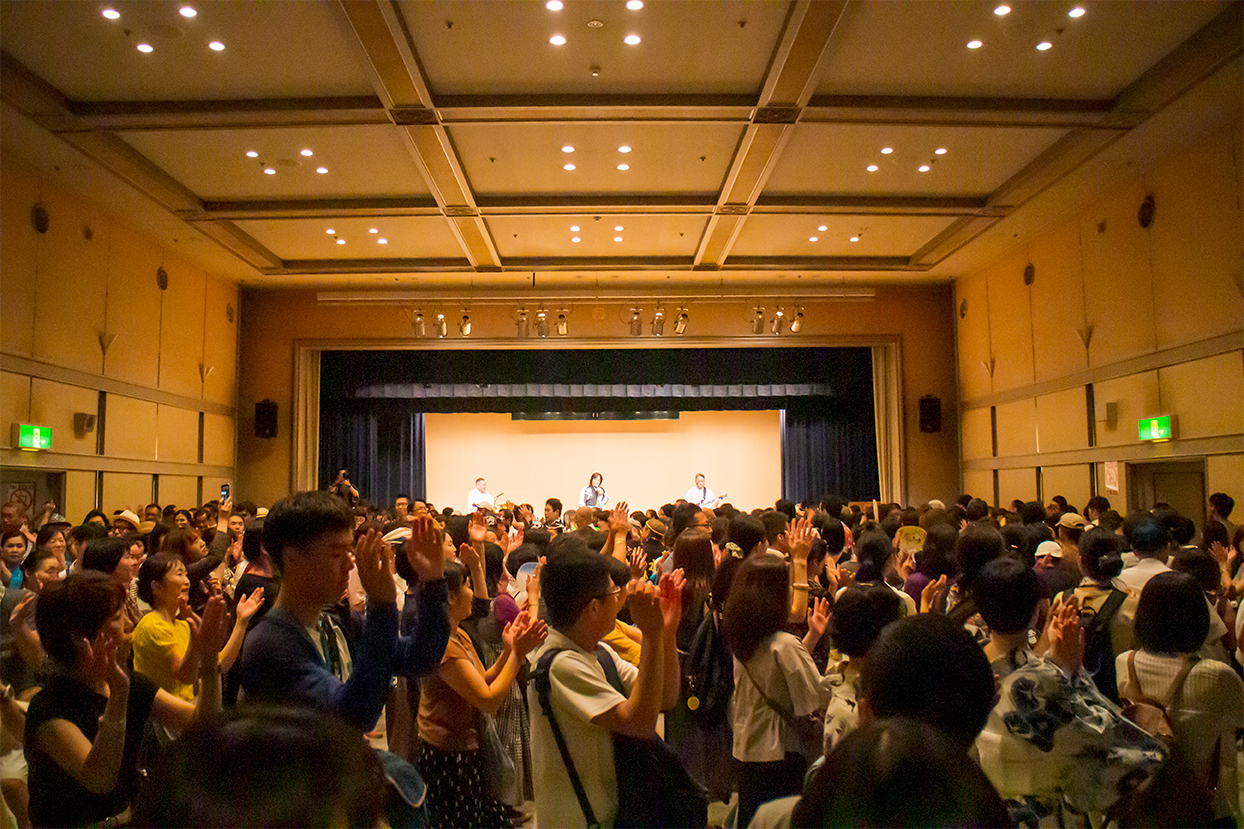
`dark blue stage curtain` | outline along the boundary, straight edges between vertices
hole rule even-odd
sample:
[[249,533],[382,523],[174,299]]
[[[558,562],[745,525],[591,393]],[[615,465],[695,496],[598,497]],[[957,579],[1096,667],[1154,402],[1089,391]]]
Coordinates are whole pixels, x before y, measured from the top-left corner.
[[840,410],[846,407],[826,405],[823,401],[812,400],[791,405],[783,411],[781,440],[782,454],[783,497],[799,502],[822,499],[830,495],[838,495],[847,500],[865,500],[879,497],[879,476],[871,388],[865,401],[862,389],[860,399],[846,411]]
[[320,476],[325,487],[335,478],[336,470],[348,468],[352,483],[363,499],[389,507],[398,494],[406,494],[415,499],[424,500],[426,488],[424,414],[404,406],[369,400],[366,405],[335,404],[331,410],[321,410]]

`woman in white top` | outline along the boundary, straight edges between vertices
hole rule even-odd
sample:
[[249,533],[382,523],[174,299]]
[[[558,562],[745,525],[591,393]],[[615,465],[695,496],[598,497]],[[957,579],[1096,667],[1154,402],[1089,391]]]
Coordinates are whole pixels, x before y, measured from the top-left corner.
[[763,554],[751,556],[741,564],[730,588],[723,615],[722,632],[734,655],[733,756],[739,764],[738,826],[747,826],[759,805],[769,800],[799,793],[807,763],[817,758],[800,754],[803,742],[792,723],[824,711],[832,695],[831,683],[817,669],[810,654],[826,627],[828,602],[822,602],[809,615],[809,631],[802,641],[785,631],[791,600],[790,579],[785,561],[774,556]]
[[580,495],[579,506],[587,506],[597,508],[604,508],[609,500],[607,493],[603,488],[603,476],[598,472],[594,472],[590,477],[588,485],[583,488]]
[[[1212,791],[1211,807],[1215,820],[1233,816],[1238,826],[1241,817],[1235,739],[1244,722],[1244,684],[1229,666],[1217,660],[1197,658],[1196,653],[1206,639],[1210,624],[1209,609],[1200,586],[1193,577],[1182,572],[1157,573],[1145,586],[1136,611],[1134,633],[1140,649],[1119,654],[1115,667],[1121,697],[1130,698],[1146,697],[1165,703],[1175,736],[1175,740],[1200,783]],[[1174,688],[1178,676],[1188,664],[1192,663],[1181,688]],[[1130,677],[1132,667],[1140,688]]]

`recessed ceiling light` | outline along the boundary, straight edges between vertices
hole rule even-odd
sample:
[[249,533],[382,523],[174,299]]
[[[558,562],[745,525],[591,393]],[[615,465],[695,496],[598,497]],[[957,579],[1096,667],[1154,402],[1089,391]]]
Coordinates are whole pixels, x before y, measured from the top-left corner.
[[572,243],[579,243],[581,240],[581,238],[577,236],[571,238]]
[[328,168],[321,166],[316,169],[317,174],[328,174]]
[[641,41],[640,35],[635,34],[631,34],[624,37],[624,43],[627,45],[638,45]]
[[193,7],[187,6],[182,6],[179,10],[179,12],[183,17],[188,18],[192,18],[197,15],[197,11]]
[[378,228],[369,228],[369,233],[372,234],[377,234],[378,232]]
[[966,44],[967,48],[972,49],[979,49],[983,44],[983,42],[979,40],[971,40]]
[[574,225],[570,227],[570,231],[573,232],[579,232],[580,230],[580,226],[578,225]]
[[869,164],[866,168],[868,172],[875,172],[879,169],[877,165],[873,164]]
[[300,154],[304,157],[310,157],[313,155],[313,151],[310,148],[300,150]]
[[943,155],[947,153],[947,149],[940,147],[934,150],[936,155]]
[[858,242],[860,237],[858,236],[853,236],[849,238],[850,243],[851,242]]
[[815,236],[811,236],[807,238],[809,242],[814,242],[818,241],[819,237]]
[[624,229],[624,227],[620,225],[614,227],[615,232],[622,232]]
[[257,158],[259,155],[258,151],[250,150],[245,153],[248,158]]
[[383,245],[387,244],[388,240],[382,237],[377,239],[377,243]]
[[120,18],[120,13],[114,9],[110,8],[104,8],[101,13],[106,19],[112,20],[116,20]]
[[563,169],[567,171],[574,171],[577,166],[571,163],[566,163],[568,164],[563,165]]
[[335,240],[337,245],[342,245],[346,244],[346,240],[339,238]]
[[144,42],[145,43],[139,43],[136,47],[138,51],[145,53],[150,53],[153,51],[153,47],[151,45]]
[[561,11],[564,7],[562,0],[548,0],[545,5],[547,10],[554,11]]
[[1068,17],[1077,18],[1082,17],[1085,13],[1085,8],[1077,6],[1072,8],[1068,13]]
[[1011,7],[1007,5],[1003,4],[998,6],[994,9],[994,14],[998,16],[1004,16],[1010,13]]
[[641,10],[644,6],[643,0],[628,0],[626,6],[628,10],[636,11]]
[[817,228],[818,231],[823,232],[827,231],[827,229],[828,229],[826,225],[819,225]]
[[275,168],[269,167],[264,168],[263,172],[268,175],[275,175],[276,172]]
[[614,242],[621,242],[623,241],[623,237],[621,236],[615,236],[613,239]]
[[917,170],[922,173],[927,172],[931,169],[929,165],[920,165]]
[[327,235],[335,235],[336,232],[335,229],[330,228],[325,231]]
[[617,169],[620,171],[626,171],[630,169],[629,164],[623,163],[617,165]]
[[564,45],[567,41],[564,35],[556,34],[550,37],[549,41],[552,45],[559,46]]
[[225,45],[220,41],[211,41],[208,45],[211,50],[219,52],[225,50]]
[[1046,51],[1052,48],[1052,43],[1048,41],[1042,41],[1035,46],[1038,51]]
[[622,145],[618,147],[618,152],[623,153],[627,153],[631,152],[632,148],[628,145]]
[[892,153],[893,149],[890,147],[883,147],[880,152],[887,155]]
[[566,145],[561,148],[562,153],[573,153],[576,149],[570,145]]

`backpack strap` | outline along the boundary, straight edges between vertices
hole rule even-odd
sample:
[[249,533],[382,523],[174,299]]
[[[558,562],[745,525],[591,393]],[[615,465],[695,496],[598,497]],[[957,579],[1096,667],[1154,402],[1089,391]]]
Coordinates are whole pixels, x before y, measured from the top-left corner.
[[1134,664],[1137,651],[1133,650],[1128,657],[1128,672],[1130,693],[1126,696],[1130,699],[1139,702],[1150,702],[1158,705],[1165,711],[1172,709],[1177,698],[1181,695],[1185,681],[1193,668],[1199,661],[1199,657],[1194,655],[1189,658],[1175,678],[1171,687],[1166,703],[1145,696]]
[[1199,657],[1194,654],[1188,660],[1173,682],[1169,696],[1168,708],[1174,708],[1176,700],[1182,695],[1182,691],[1186,680],[1191,671],[1199,661]]
[[1134,663],[1136,654],[1136,650],[1133,649],[1128,656],[1127,664],[1128,670],[1129,690],[1132,692],[1128,694],[1129,698],[1136,700],[1144,698],[1144,694]]
[[[552,662],[564,649],[550,649],[541,655],[533,676],[540,707],[548,721],[571,783],[584,815],[587,827],[598,827],[599,825],[569,751],[568,745],[553,713],[551,702],[551,682],[550,673]],[[601,656],[601,651],[597,650],[598,660]]]
[[595,655],[605,674],[607,680],[614,689],[624,696],[626,695],[617,667],[610,653],[605,646],[598,644]]

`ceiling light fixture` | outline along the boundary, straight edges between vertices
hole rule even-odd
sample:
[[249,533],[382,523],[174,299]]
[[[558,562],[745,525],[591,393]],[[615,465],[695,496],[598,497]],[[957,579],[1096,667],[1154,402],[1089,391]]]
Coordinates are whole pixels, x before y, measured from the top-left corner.
[[947,149],[943,147],[940,147],[934,150],[935,155],[944,155],[947,153]]
[[188,19],[193,18],[197,15],[197,11],[193,7],[187,6],[183,6],[179,9],[179,13],[184,17]]
[[304,157],[310,157],[313,155],[313,151],[309,148],[305,148],[300,151],[300,155]]
[[563,310],[558,313],[557,320],[555,326],[556,333],[560,336],[566,336],[568,332],[567,312]]
[[136,45],[137,50],[143,53],[150,53],[153,51],[153,47],[149,44],[144,42]]
[[683,335],[686,330],[688,322],[688,315],[686,310],[681,310],[676,320],[674,328],[674,333],[677,335]]
[[412,318],[412,325],[416,337],[424,337],[426,334],[426,327],[424,317],[421,311],[416,311]]
[[879,167],[874,164],[869,164],[866,169],[869,172],[874,172],[878,171]]
[[804,316],[802,308],[801,308],[796,311],[790,325],[790,333],[798,333],[802,327]]
[[1046,51],[1052,48],[1052,43],[1048,41],[1042,41],[1035,46],[1038,51]]
[[210,50],[219,52],[225,50],[225,45],[220,41],[211,41],[208,45]]
[[819,237],[815,236],[811,236],[807,238],[809,242],[817,242],[819,238]]
[[966,44],[967,48],[973,50],[981,48],[983,44],[983,42],[979,40],[971,40]]
[[461,336],[466,337],[471,334],[472,324],[468,313],[465,308],[460,322],[458,326]]
[[388,245],[388,241],[385,237],[381,237],[377,239],[377,243],[381,245]]
[[654,336],[663,336],[665,317],[664,311],[659,305],[654,313],[651,329]]
[[528,311],[524,308],[519,308],[516,313],[515,320],[518,338],[527,338],[530,333],[530,326],[528,316]]
[[557,46],[561,46],[566,44],[567,40],[564,35],[556,34],[551,36],[549,40],[550,44]]
[[859,241],[860,237],[857,235],[849,238],[849,241],[853,243]]
[[341,238],[337,238],[336,240],[336,244],[341,245],[342,245],[346,244],[346,240],[345,240]]
[[317,174],[323,175],[328,173],[328,168],[321,166],[316,169]]
[[918,171],[922,173],[927,172],[931,169],[929,165],[925,164],[918,167]]
[[374,228],[369,228],[368,232],[371,234],[375,234],[379,233],[378,228],[372,227]]
[[574,243],[580,243],[581,241],[581,237],[575,236],[571,238],[571,242]]
[[268,175],[276,175],[276,169],[271,167],[266,167],[268,168],[264,168],[263,172]]
[[1068,11],[1068,16],[1073,18],[1077,18],[1082,17],[1085,13],[1085,8],[1077,6]]
[[612,238],[614,242],[622,242],[624,237],[620,236],[616,236]]
[[563,165],[563,169],[566,171],[574,171],[577,166],[571,163],[566,163],[568,164]]
[[628,0],[626,6],[627,10],[636,11],[643,9],[644,5],[643,0]]
[[617,232],[621,232],[624,230],[624,226],[618,225],[614,227],[614,231]]
[[884,147],[879,151],[883,154],[887,155],[893,153],[893,148],[889,147]]
[[110,20],[116,20],[120,18],[120,13],[114,9],[110,8],[104,8],[101,12],[102,16]]
[[622,145],[618,147],[618,152],[623,153],[630,153],[633,149],[628,145]]
[[537,335],[542,338],[546,338],[549,333],[549,325],[547,317],[547,312],[542,308],[537,311],[536,318],[536,323]]
[[545,5],[547,10],[554,11],[561,11],[564,7],[562,0],[548,0]]
[[570,145],[566,145],[561,148],[562,153],[571,153],[575,152],[575,148]]
[[579,225],[574,225],[570,226],[570,231],[578,233],[581,229]]
[[629,324],[630,335],[634,337],[642,336],[642,328],[641,309],[638,307],[633,307],[631,317]]
[[1005,16],[1011,12],[1011,7],[1006,5],[998,5],[994,10],[994,14],[998,16]]
[[765,317],[765,309],[762,307],[756,307],[752,323],[752,331],[754,335],[760,335],[764,333]]
[[248,158],[258,158],[259,154],[257,151],[251,150],[245,153]]
[[335,229],[330,228],[325,231],[327,235],[335,235],[336,232]]
[[817,226],[817,230],[821,232],[827,231],[827,225],[822,225]]
[[629,164],[623,163],[617,165],[617,169],[620,171],[626,171],[630,169]]
[[443,312],[441,312],[436,315],[435,327],[438,337],[442,338],[446,337],[448,329],[447,321]]
[[635,34],[631,34],[624,37],[624,43],[631,46],[638,45],[641,41],[640,35]]

